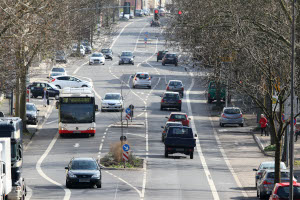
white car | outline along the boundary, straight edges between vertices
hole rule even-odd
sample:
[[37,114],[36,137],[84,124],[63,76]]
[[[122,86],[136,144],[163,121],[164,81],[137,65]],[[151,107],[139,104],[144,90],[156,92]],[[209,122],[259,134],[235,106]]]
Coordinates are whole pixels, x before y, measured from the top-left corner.
[[[84,46],[82,45],[80,45],[80,52],[81,56],[85,56],[85,51],[86,51]],[[72,49],[72,52],[73,54],[77,52],[77,44],[75,44]]]
[[133,81],[133,88],[140,87],[146,87],[151,89],[151,80],[152,76],[150,76],[148,72],[137,72],[133,77],[132,75]]
[[92,84],[90,82],[82,80],[76,77],[72,76],[55,76],[51,81],[51,83],[57,87],[57,88],[61,89],[67,87],[92,87]]
[[120,93],[107,93],[102,101],[101,106],[101,112],[108,111],[108,110],[123,111],[124,105],[123,98]]
[[103,64],[104,66],[105,62],[105,58],[103,54],[101,53],[94,53],[90,56],[89,65],[96,64],[96,63]]

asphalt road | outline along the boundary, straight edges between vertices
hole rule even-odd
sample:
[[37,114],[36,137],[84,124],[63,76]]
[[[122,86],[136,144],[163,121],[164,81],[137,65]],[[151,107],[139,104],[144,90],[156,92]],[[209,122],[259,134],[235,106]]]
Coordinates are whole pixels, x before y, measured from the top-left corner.
[[[87,65],[88,58],[77,60],[67,66],[68,73],[93,82],[94,88],[97,95],[97,103],[100,108],[102,96],[109,92],[121,92],[125,98],[125,106],[128,107],[132,103],[135,107],[135,116],[134,121],[145,125],[143,126],[124,129],[124,133],[127,137],[132,151],[137,155],[147,160],[142,170],[102,170],[102,189],[82,188],[66,189],[65,184],[65,168],[72,157],[103,157],[109,150],[111,145],[119,141],[121,130],[111,126],[120,120],[120,113],[114,112],[97,113],[97,131],[95,137],[85,138],[80,137],[62,138],[58,137],[58,113],[52,100],[51,114],[46,117],[46,121],[41,129],[25,152],[23,172],[30,192],[27,199],[110,199],[139,200],[146,199],[150,200],[159,199],[203,199],[207,200],[230,199],[249,199],[248,194],[242,190],[239,180],[226,156],[227,149],[231,148],[229,140],[224,151],[217,134],[212,127],[213,125],[208,113],[208,108],[205,100],[203,87],[201,83],[201,73],[196,77],[190,75],[189,69],[181,65],[177,67],[173,65],[162,66],[160,62],[156,62],[156,52],[165,48],[160,28],[149,27],[150,18],[140,18],[130,22],[122,23],[119,28],[119,32],[114,36],[114,40],[106,45],[114,50],[114,61],[107,60],[105,65]],[[185,93],[182,112],[186,112],[192,119],[191,126],[198,135],[197,144],[193,159],[179,154],[172,155],[168,158],[164,158],[164,144],[160,141],[162,128],[170,111],[160,111],[160,96],[165,89],[167,81],[176,79],[184,81]],[[130,76],[139,71],[148,72],[152,75],[152,89],[132,89]],[[125,50],[133,51],[135,56],[135,65],[118,65],[118,54]],[[150,44],[144,45],[145,32],[151,40]]]

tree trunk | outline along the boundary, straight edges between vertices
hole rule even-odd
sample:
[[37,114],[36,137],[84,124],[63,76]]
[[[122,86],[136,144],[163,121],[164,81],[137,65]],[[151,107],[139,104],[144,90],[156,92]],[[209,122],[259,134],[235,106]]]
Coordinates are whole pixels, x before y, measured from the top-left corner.
[[275,143],[276,147],[275,154],[275,175],[274,184],[276,183],[280,183],[281,181],[281,172],[280,168],[281,156],[282,142],[281,137],[279,141],[277,136],[276,138],[276,142]]
[[221,91],[221,83],[217,81],[216,84],[216,105],[217,107],[221,107],[221,93],[220,95]]
[[23,66],[23,69],[21,72],[20,83],[21,90],[20,91],[20,118],[22,119],[23,123],[23,129],[26,133],[27,132],[26,123],[27,119],[26,121],[26,77],[27,71],[25,68],[24,70],[25,66]]
[[19,107],[19,101],[20,97],[19,92],[20,92],[20,88],[19,73],[16,78],[16,82],[15,95],[15,107],[14,105],[15,111],[15,117],[19,117],[20,116]]
[[[273,87],[271,81],[272,81],[272,77],[271,73],[272,75],[271,67],[268,68],[269,73],[269,77],[267,79],[267,84],[268,94],[266,96],[266,104],[267,112],[271,114],[272,112],[273,114],[272,109],[272,101]],[[275,132],[273,128],[270,128],[270,141],[271,145],[274,145],[275,143]],[[269,125],[270,123],[270,121],[274,120],[269,117],[268,120]],[[275,129],[275,126],[274,127]]]

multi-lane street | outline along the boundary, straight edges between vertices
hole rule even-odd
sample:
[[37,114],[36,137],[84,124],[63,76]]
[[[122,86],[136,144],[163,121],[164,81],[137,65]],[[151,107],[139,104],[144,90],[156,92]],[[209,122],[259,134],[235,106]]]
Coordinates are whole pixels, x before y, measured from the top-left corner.
[[[230,145],[240,142],[238,136],[221,135],[221,139],[225,141],[225,145],[221,142],[209,113],[204,94],[205,90],[201,72],[196,77],[192,69],[180,64],[176,67],[172,65],[162,66],[161,62],[156,62],[156,51],[165,49],[162,31],[159,27],[150,27],[150,16],[121,23],[116,34],[111,42],[104,46],[112,49],[114,53],[113,61],[107,60],[105,65],[88,65],[88,58],[80,59],[67,65],[68,74],[93,82],[96,98],[96,103],[100,106],[105,93],[112,92],[122,93],[125,99],[125,107],[134,104],[134,122],[138,122],[139,126],[124,128],[124,133],[127,137],[133,153],[145,159],[144,169],[130,170],[102,170],[102,188],[77,188],[67,189],[65,185],[65,176],[66,172],[64,168],[73,157],[90,157],[99,158],[108,153],[111,145],[119,141],[122,129],[111,126],[120,121],[120,112],[97,112],[96,117],[97,129],[95,137],[86,138],[80,137],[73,137],[61,138],[58,134],[58,112],[55,108],[54,101],[50,104],[49,113],[44,124],[25,151],[23,171],[27,183],[28,191],[27,199],[107,199],[138,200],[170,199],[174,200],[181,199],[248,199],[257,195],[254,191],[246,191],[245,183],[252,182],[248,187],[254,187],[254,176],[251,171],[260,161],[258,150],[253,147],[255,152],[249,159],[257,160],[247,166],[248,151],[243,151],[244,155],[236,156],[238,151],[233,150],[239,146]],[[197,135],[194,159],[190,159],[189,156],[173,155],[168,158],[164,158],[164,146],[161,140],[162,127],[171,111],[160,111],[160,95],[166,90],[166,83],[170,80],[180,80],[184,83],[185,92],[182,109],[191,119],[191,127]],[[133,89],[131,75],[137,72],[149,72],[152,76],[152,89],[143,88]],[[135,65],[118,65],[118,54],[127,50],[132,51],[135,56]],[[145,46],[144,41],[146,31],[151,42]],[[244,139],[244,143],[247,143],[249,138]],[[245,161],[246,165],[241,164]]]

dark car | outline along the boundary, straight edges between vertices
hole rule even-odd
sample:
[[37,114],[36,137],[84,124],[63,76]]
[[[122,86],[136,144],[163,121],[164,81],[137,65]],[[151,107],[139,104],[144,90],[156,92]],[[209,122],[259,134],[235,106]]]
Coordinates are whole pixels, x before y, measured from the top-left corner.
[[157,56],[157,63],[160,59],[161,61],[165,55],[168,51],[158,51]]
[[112,55],[113,57],[113,53],[111,49],[101,49],[101,53],[105,56],[105,59],[108,59],[113,60]]
[[56,63],[67,63],[67,57],[64,51],[63,50],[59,50],[58,52],[57,50],[55,57]]
[[179,110],[180,111],[181,111],[181,107],[182,103],[180,96],[178,92],[165,92],[162,96],[161,100],[161,104],[160,109],[161,110],[168,108],[174,108]]
[[65,169],[67,170],[66,175],[66,187],[69,188],[75,185],[80,185],[97,186],[97,188],[101,188],[102,184],[101,175],[101,168],[95,159],[91,158],[73,158]]
[[51,97],[55,97],[55,99],[59,99],[58,98],[60,92],[58,88],[54,85],[50,83],[42,82],[33,82],[32,84],[28,86],[28,89],[30,89],[31,95],[33,98],[37,98],[39,96],[43,97],[44,93],[44,88],[47,88],[47,90],[50,98]]
[[153,27],[159,27],[160,26],[160,22],[155,20],[153,20],[150,22],[150,26]]
[[27,124],[36,125],[37,125],[38,121],[38,114],[39,110],[36,108],[35,104],[31,103],[26,103],[26,120]]
[[173,65],[178,66],[178,58],[176,54],[172,53],[166,53],[162,60],[162,65],[164,66],[166,64],[175,64]]
[[167,89],[167,91],[178,92],[181,96],[182,98],[184,95],[184,87],[182,81],[178,80],[170,80],[168,84],[167,85],[166,91]]
[[182,124],[181,122],[168,122],[170,121],[166,122],[165,126],[161,126],[162,130],[163,129],[161,141],[164,142],[165,136],[166,138],[166,134],[167,132],[169,127],[178,126],[180,126],[181,128]]
[[130,51],[123,51],[121,55],[120,54],[119,58],[120,56],[119,65],[124,64],[130,64],[134,65],[134,57],[136,57],[132,55],[134,54]]
[[87,40],[86,40],[82,42],[82,44],[85,48],[85,54],[89,54],[92,53],[92,48]]

